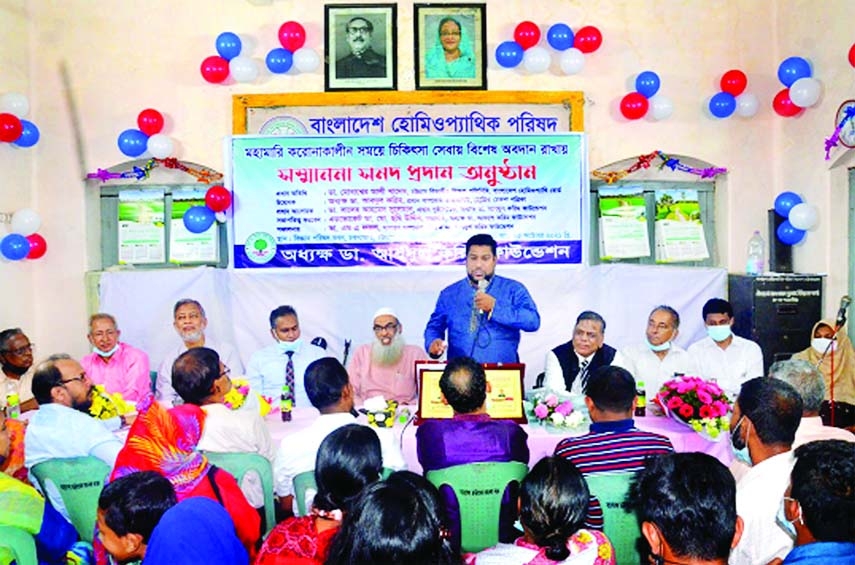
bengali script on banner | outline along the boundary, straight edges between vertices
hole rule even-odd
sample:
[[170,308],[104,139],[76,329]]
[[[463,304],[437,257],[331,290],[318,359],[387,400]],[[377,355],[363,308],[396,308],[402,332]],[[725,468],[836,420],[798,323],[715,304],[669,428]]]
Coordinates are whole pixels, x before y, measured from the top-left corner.
[[538,135],[423,136],[411,135],[357,137],[237,136],[232,139],[231,152],[234,207],[234,266],[240,268],[368,267],[450,265],[464,263],[464,241],[474,233],[489,232],[501,243],[498,252],[501,263],[582,263],[582,198],[585,181],[584,137],[576,132]]

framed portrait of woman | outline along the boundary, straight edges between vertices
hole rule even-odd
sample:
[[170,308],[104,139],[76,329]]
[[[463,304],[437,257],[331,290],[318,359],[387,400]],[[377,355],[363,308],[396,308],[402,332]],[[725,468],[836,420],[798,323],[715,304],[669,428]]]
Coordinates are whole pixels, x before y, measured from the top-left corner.
[[395,90],[397,86],[396,61],[396,4],[354,4],[340,5],[330,4],[325,6],[325,91],[361,90]]
[[487,90],[486,27],[486,4],[414,4],[414,10],[416,78],[416,90],[457,90],[462,89]]

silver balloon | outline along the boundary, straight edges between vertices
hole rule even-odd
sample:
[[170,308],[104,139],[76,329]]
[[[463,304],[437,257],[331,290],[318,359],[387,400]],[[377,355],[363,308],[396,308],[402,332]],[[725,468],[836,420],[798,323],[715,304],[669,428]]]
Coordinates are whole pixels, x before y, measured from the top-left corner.
[[320,66],[320,56],[311,48],[304,47],[294,51],[292,60],[294,68],[301,73],[309,73],[314,71]]
[[574,47],[571,47],[562,52],[559,59],[559,63],[562,70],[565,74],[570,75],[577,74],[583,70],[585,63],[584,54],[578,49]]
[[25,236],[31,235],[37,231],[41,224],[41,220],[39,214],[30,208],[23,208],[12,214],[11,227],[11,232]]
[[818,211],[815,206],[803,202],[792,207],[789,212],[787,218],[793,227],[802,230],[808,230],[814,227],[818,219]]
[[249,56],[239,55],[229,60],[229,67],[230,73],[235,81],[244,83],[254,81],[257,77],[259,73],[258,63]]
[[534,74],[544,72],[549,68],[551,61],[551,57],[549,52],[546,48],[535,46],[526,50],[523,57],[523,66],[528,72]]
[[26,116],[29,111],[29,103],[27,97],[21,93],[9,92],[0,96],[0,113],[9,113],[14,115],[20,119]]
[[649,112],[653,119],[658,121],[667,119],[673,114],[673,102],[666,96],[661,94],[657,94],[649,99]]
[[149,137],[147,144],[147,148],[149,152],[154,158],[165,159],[171,156],[174,150],[174,145],[173,141],[169,136],[162,134],[156,134]]
[[797,106],[802,108],[806,108],[814,105],[819,99],[821,91],[821,86],[819,81],[811,77],[805,77],[797,80],[789,87],[789,95],[792,102]]
[[752,117],[757,113],[759,106],[759,101],[756,95],[752,93],[744,93],[736,97],[736,101],[737,105],[736,110],[737,115],[744,117]]

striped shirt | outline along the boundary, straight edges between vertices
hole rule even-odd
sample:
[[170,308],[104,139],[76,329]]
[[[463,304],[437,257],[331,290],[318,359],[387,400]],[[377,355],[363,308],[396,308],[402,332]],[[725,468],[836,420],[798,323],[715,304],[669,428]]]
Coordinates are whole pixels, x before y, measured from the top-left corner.
[[592,423],[588,434],[564,439],[556,446],[555,454],[572,462],[583,475],[610,472],[633,472],[643,469],[647,458],[673,452],[674,449],[669,439],[665,436],[637,429],[632,418],[624,420]]

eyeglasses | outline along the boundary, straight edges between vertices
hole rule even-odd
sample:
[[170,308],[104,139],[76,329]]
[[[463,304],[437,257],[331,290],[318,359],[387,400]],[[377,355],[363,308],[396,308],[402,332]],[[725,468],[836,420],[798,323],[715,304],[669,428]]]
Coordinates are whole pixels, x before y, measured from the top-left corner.
[[29,343],[28,345],[14,349],[9,349],[4,352],[17,356],[21,356],[28,352],[32,352],[35,344]]
[[232,370],[228,367],[224,367],[224,368],[220,373],[220,379],[221,377],[230,375],[231,371]]
[[392,332],[396,331],[398,327],[398,323],[390,323],[383,326],[378,325],[374,325],[373,328],[374,333],[388,332]]
[[461,34],[460,32],[456,32],[452,31],[453,32],[441,32],[439,35],[442,37],[449,37],[460,36]]
[[82,382],[86,379],[86,374],[87,373],[83,372],[78,376],[70,379],[65,380],[61,380],[60,383],[64,385],[75,381]]
[[361,34],[370,33],[371,31],[370,27],[364,26],[360,26],[362,27],[351,27],[347,29],[348,33],[353,34]]

